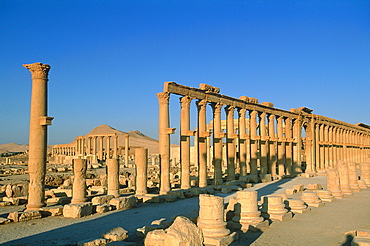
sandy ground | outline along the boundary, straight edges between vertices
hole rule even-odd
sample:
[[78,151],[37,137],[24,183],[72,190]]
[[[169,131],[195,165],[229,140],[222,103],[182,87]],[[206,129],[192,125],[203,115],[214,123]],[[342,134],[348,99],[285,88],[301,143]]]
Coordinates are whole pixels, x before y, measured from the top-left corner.
[[[181,215],[195,215],[199,208],[197,196],[192,198],[179,200],[171,203],[151,204],[140,204],[137,208],[121,211],[113,211],[103,214],[98,214],[78,219],[71,219],[60,217],[49,217],[41,219],[4,225],[0,225],[0,245],[76,245],[78,241],[99,237],[106,231],[119,226],[129,231],[128,241],[141,241],[136,236],[135,229],[150,224],[153,220]],[[268,245],[350,245],[350,240],[345,237],[344,233],[351,230],[370,229],[370,188],[346,197],[328,204],[322,207],[312,209],[304,214],[296,214],[293,219],[283,222],[273,222],[267,231],[253,233],[249,232],[239,234],[239,240],[233,243],[232,246],[247,245],[263,246]],[[268,183],[258,184],[248,189],[259,191],[259,196],[284,193],[286,188],[291,188],[296,184],[303,184],[322,183],[325,189],[325,175],[311,178],[298,177],[291,179],[285,179]],[[0,217],[6,217],[9,208],[0,208]],[[233,194],[215,194],[225,197],[225,203]],[[15,211],[25,207],[19,206],[10,208]],[[300,195],[289,196],[296,199]]]

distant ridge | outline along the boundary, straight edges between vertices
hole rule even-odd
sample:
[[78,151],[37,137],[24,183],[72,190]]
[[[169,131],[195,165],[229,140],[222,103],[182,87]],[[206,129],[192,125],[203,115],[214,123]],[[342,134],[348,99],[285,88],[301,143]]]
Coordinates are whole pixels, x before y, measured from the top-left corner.
[[0,154],[3,153],[9,153],[20,152],[24,152],[28,150],[28,145],[21,145],[14,143],[6,143],[8,144],[4,144],[0,145]]

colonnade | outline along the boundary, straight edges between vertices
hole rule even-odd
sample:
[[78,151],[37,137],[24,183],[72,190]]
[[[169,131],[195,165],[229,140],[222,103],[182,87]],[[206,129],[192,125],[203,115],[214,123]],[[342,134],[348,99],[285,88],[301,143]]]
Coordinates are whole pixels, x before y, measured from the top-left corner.
[[[354,161],[361,162],[369,160],[370,150],[370,127],[363,124],[354,125],[322,116],[312,114],[312,110],[305,107],[291,109],[288,111],[275,108],[273,104],[269,102],[258,103],[258,99],[244,96],[238,99],[219,94],[220,89],[206,84],[200,84],[200,88],[189,87],[166,81],[164,85],[164,91],[157,94],[159,105],[159,151],[161,171],[161,187],[160,192],[164,194],[170,190],[169,170],[170,166],[170,135],[175,132],[175,128],[170,127],[169,103],[171,94],[180,95],[180,138],[181,188],[190,188],[190,147],[191,137],[194,137],[198,168],[198,187],[206,187],[208,180],[207,160],[212,160],[213,178],[213,184],[222,184],[222,166],[227,166],[227,181],[235,180],[237,174],[244,176],[248,175],[252,180],[257,180],[261,175],[270,174],[272,179],[292,175],[303,172],[312,173],[323,170],[329,166],[334,164],[336,160]],[[194,130],[190,129],[191,103],[194,99],[197,111],[197,126]],[[207,128],[207,105],[212,108],[212,126]],[[224,111],[226,122],[226,133],[222,129],[222,111]],[[222,151],[223,146],[226,146],[225,157]],[[212,150],[207,149],[212,145]]]

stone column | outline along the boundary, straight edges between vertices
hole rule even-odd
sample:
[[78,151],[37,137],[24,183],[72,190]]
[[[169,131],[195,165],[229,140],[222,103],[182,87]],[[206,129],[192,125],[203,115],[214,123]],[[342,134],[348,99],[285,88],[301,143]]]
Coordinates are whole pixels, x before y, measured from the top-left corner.
[[227,136],[226,143],[227,152],[226,150],[227,156],[227,168],[228,172],[227,179],[229,181],[235,180],[235,136],[234,117],[234,113],[235,107],[233,106],[226,106],[225,108],[227,125],[226,130],[227,128]]
[[257,148],[257,135],[256,137],[257,125],[256,119],[258,112],[254,110],[250,112],[250,144],[251,148],[250,159],[250,175],[257,175],[257,161],[258,157]]
[[206,139],[209,134],[207,131],[206,126],[207,122],[206,121],[206,111],[207,101],[205,100],[198,100],[196,103],[198,107],[198,155],[199,165],[198,169],[199,181],[199,187],[206,187],[207,185],[207,148]]
[[246,176],[247,172],[246,165],[247,160],[246,145],[246,118],[245,120],[246,114],[246,109],[240,108],[238,108],[239,129],[239,144],[240,164],[240,176]]
[[260,162],[260,173],[263,174],[267,174],[268,172],[267,160],[268,148],[268,140],[266,128],[266,113],[264,112],[263,111],[260,115],[259,127],[260,131],[260,138],[261,136],[260,145],[260,151],[261,155]]
[[343,194],[340,188],[340,185],[339,174],[338,170],[332,168],[332,167],[327,169],[326,170],[326,176],[327,190],[331,191],[332,195],[336,198],[340,199],[343,198]]
[[116,197],[119,197],[119,164],[118,159],[108,159],[106,160],[107,172],[107,176],[108,190],[107,194],[110,195],[112,195]]
[[285,154],[286,152],[286,174],[289,175],[293,174],[292,165],[292,156],[293,158],[292,150],[293,152],[292,145],[293,140],[292,137],[291,120],[290,118],[286,118],[285,123],[285,135],[287,140],[286,145]]
[[170,124],[169,119],[169,102],[170,94],[166,92],[157,93],[159,104],[159,146],[160,168],[161,168],[160,173],[161,184],[160,185],[160,194],[167,194],[170,190],[170,148],[170,134],[173,133],[174,129],[169,128]]
[[361,180],[362,180],[367,184],[365,185],[370,186],[370,163],[368,162],[364,162],[360,163],[360,176]]
[[91,155],[91,140],[92,142],[91,137],[88,137],[87,144],[87,154],[90,155]]
[[181,167],[181,189],[187,189],[191,188],[190,181],[190,137],[195,133],[190,131],[190,104],[192,100],[189,96],[185,96],[180,98],[181,108],[180,131],[181,136],[180,137],[180,147],[181,161],[180,159]]
[[110,151],[110,142],[111,136],[107,136],[106,149],[106,158],[109,159],[111,158]]
[[87,201],[86,194],[86,180],[87,160],[85,159],[73,159],[73,165],[74,177],[72,193],[72,199],[71,203],[75,204],[76,203],[82,203]]
[[352,195],[353,193],[349,185],[349,179],[348,168],[347,163],[346,163],[342,161],[338,161],[337,164],[337,168],[339,173],[340,183],[340,188],[343,194],[346,195]]
[[98,136],[94,136],[93,139],[94,137],[93,150],[93,163],[97,163],[97,157],[98,141]]
[[114,159],[118,159],[118,137],[115,133],[113,140],[113,154],[112,158]]
[[326,166],[325,168],[325,144],[324,131],[325,125],[321,124],[319,130],[320,145],[319,150],[320,161],[319,168],[321,170],[325,170]]
[[213,111],[213,151],[214,159],[213,157],[214,173],[214,184],[216,185],[220,185],[223,183],[222,176],[222,149],[223,145],[222,140],[224,133],[222,132],[221,125],[221,110],[223,105],[218,103],[213,103],[211,104]]
[[98,155],[100,160],[101,160],[105,159],[103,157],[103,144],[104,136],[98,136],[100,137],[99,141],[100,139],[99,144],[99,153]]
[[235,215],[232,219],[232,221],[241,225],[241,231],[245,232],[252,228],[261,229],[268,226],[268,220],[263,223],[264,219],[261,217],[261,213],[258,209],[257,199],[258,199],[258,191],[249,191],[245,190],[236,192],[236,199],[237,203],[235,206]]
[[330,166],[333,166],[333,126],[330,126],[328,129],[328,154],[329,154],[328,158],[328,162]]
[[313,136],[312,121],[308,123],[306,127],[306,148],[305,152],[306,158],[306,169],[305,173],[313,173],[315,172],[313,167],[312,152],[313,140]]
[[278,151],[277,149],[278,155],[278,164],[277,162],[278,168],[278,175],[280,176],[284,176],[285,174],[285,140],[283,134],[283,123],[284,119],[283,116],[279,116],[277,119],[277,126],[278,144]]
[[349,162],[348,164],[347,162],[348,168],[349,185],[351,189],[351,190],[355,192],[359,192],[360,190],[359,184],[358,183],[358,179],[356,167],[356,163],[354,162]]
[[271,171],[271,175],[274,177],[278,176],[277,175],[276,169],[277,167],[276,150],[276,146],[275,127],[275,115],[271,114],[269,116],[269,135],[270,137],[269,146],[270,162],[269,160]]
[[50,66],[42,63],[35,63],[23,65],[25,68],[29,69],[32,75],[32,92],[31,96],[30,119],[29,144],[29,150],[28,169],[30,181],[28,193],[28,199],[27,210],[32,210],[40,208],[44,206],[45,189],[44,185],[46,169],[47,143],[47,126],[50,125],[53,118],[47,116],[47,91],[48,73],[50,69]]
[[147,168],[148,150],[144,148],[136,148],[135,150],[135,154],[136,174],[136,195],[143,195],[147,194]]
[[199,205],[200,207],[198,220],[197,224],[199,228],[201,228],[203,233],[204,239],[204,244],[208,245],[216,239],[221,238],[227,237],[231,232],[226,228],[226,222],[224,222],[224,198],[206,194],[199,194]]
[[[127,134],[126,133],[125,138],[125,163],[126,167],[129,167],[129,135]],[[168,104],[167,105],[168,107]],[[168,115],[168,112],[167,113]]]

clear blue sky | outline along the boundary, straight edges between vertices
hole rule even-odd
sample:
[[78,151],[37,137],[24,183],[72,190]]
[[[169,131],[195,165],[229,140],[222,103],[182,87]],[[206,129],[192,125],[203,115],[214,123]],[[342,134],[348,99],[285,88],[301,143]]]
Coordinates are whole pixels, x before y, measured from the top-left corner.
[[[313,109],[313,113],[333,118],[354,124],[360,122],[370,124],[370,1],[243,1],[239,0],[221,1],[168,1],[80,0],[40,1],[0,0],[0,144],[14,142],[20,144],[28,144],[31,73],[21,65],[40,61],[51,66],[49,77],[49,116],[56,117],[49,129],[49,144],[68,143],[77,136],[85,134],[100,124],[106,124],[123,131],[137,130],[157,139],[158,107],[156,93],[163,91],[163,82],[172,81],[197,88],[200,83],[205,83],[221,88],[221,94],[238,98],[243,95],[258,98],[260,102],[273,102],[275,107],[287,110],[303,106]],[[171,127],[178,127],[178,97],[171,97]]]

